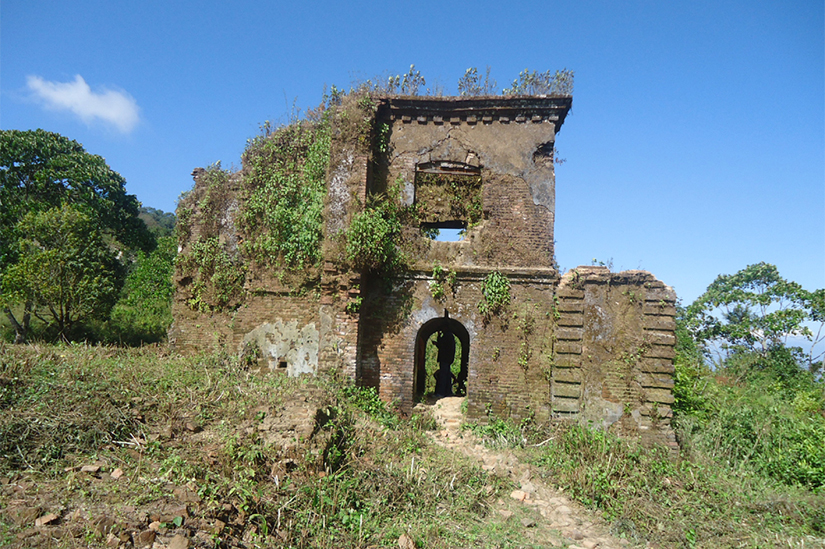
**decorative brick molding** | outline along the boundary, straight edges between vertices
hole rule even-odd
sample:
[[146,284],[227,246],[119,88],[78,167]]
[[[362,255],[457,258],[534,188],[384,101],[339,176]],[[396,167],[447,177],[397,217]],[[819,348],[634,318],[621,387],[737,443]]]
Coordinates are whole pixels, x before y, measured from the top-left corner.
[[452,98],[400,97],[390,98],[382,104],[382,115],[405,124],[466,125],[483,124],[529,124],[552,123],[556,132],[561,128],[572,104],[572,98],[568,96],[546,96],[534,97],[513,96],[507,97]]

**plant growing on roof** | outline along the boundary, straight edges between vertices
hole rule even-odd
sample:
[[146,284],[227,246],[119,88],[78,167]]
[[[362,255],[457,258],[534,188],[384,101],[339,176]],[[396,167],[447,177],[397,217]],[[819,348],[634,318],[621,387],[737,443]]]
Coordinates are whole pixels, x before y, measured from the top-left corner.
[[460,96],[479,96],[494,95],[497,83],[489,77],[491,69],[488,65],[483,80],[476,67],[468,68],[458,82],[458,90]]
[[552,74],[549,70],[542,73],[535,71],[524,70],[520,73],[518,78],[514,80],[510,88],[506,88],[502,91],[502,95],[572,95],[574,79],[574,71],[565,68]]
[[[401,95],[409,95],[413,96],[417,95],[420,87],[426,84],[425,80],[419,71],[415,69],[415,65],[412,64],[408,72],[402,76],[391,77],[390,80],[394,79],[394,85],[390,88],[396,88]],[[394,91],[390,93],[395,93]]]

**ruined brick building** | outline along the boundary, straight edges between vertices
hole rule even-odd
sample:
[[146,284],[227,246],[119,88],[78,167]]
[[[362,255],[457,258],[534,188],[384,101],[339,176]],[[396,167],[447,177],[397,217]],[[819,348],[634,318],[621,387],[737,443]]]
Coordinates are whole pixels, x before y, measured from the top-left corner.
[[[459,97],[349,97],[326,111],[329,153],[323,176],[320,251],[314,266],[292,271],[253,254],[261,233],[249,228],[256,214],[246,206],[255,191],[248,186],[256,170],[245,156],[243,170],[215,182],[209,171],[195,170],[196,187],[181,203],[178,214],[184,224],[180,254],[187,259],[179,264],[171,343],[183,351],[223,345],[234,352],[250,352],[264,369],[295,375],[333,369],[360,385],[376,387],[381,397],[407,414],[426,390],[425,345],[435,333],[448,329],[459,340],[460,372],[456,381],[467,394],[469,416],[482,418],[489,414],[546,421],[556,418],[589,422],[650,443],[676,444],[670,424],[673,380],[675,293],[644,270],[613,273],[603,267],[579,267],[560,276],[554,261],[555,182],[553,156],[555,141],[572,104],[571,96]],[[394,237],[403,261],[389,268],[356,259],[351,251],[351,225],[364,211],[384,207],[382,220],[398,223]],[[463,228],[463,239],[447,242],[429,239],[434,229]],[[194,260],[209,238],[221,261]],[[235,286],[209,290],[234,276]]]

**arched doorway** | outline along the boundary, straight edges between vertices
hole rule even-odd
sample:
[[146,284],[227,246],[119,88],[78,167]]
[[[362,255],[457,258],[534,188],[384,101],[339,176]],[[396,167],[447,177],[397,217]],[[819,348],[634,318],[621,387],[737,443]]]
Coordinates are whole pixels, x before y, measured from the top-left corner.
[[428,321],[420,328],[416,337],[415,354],[414,387],[414,402],[418,402],[433,394],[435,384],[434,371],[427,371],[438,367],[434,360],[435,354],[434,341],[439,333],[452,333],[456,343],[455,364],[453,371],[454,377],[452,385],[452,393],[457,396],[465,396],[467,391],[466,385],[468,374],[468,368],[470,344],[470,336],[466,329],[459,321],[446,316],[432,319]]

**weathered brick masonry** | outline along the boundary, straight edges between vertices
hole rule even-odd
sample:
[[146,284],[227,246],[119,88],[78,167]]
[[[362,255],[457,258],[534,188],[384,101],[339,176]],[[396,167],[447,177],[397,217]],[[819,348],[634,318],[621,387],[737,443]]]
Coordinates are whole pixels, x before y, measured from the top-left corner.
[[[371,124],[384,141],[368,155],[356,144],[333,141],[332,161],[327,171],[326,238],[331,242],[347,229],[354,211],[362,208],[371,194],[396,190],[399,206],[417,206],[422,228],[462,227],[466,233],[459,242],[437,242],[420,235],[408,251],[408,270],[388,281],[371,272],[354,272],[334,257],[328,257],[321,268],[318,291],[299,295],[259,269],[249,266],[243,300],[233,311],[207,314],[193,311],[186,303],[186,288],[180,275],[171,340],[180,349],[199,349],[221,344],[240,352],[253,341],[263,351],[262,366],[295,374],[336,367],[359,385],[376,387],[384,400],[395,401],[402,412],[410,412],[423,388],[423,350],[430,335],[448,325],[463,345],[469,415],[483,419],[489,414],[519,418],[579,420],[651,443],[676,444],[670,424],[672,402],[675,293],[646,271],[611,273],[604,267],[579,267],[561,277],[554,266],[553,233],[555,206],[554,143],[572,102],[569,96],[543,97],[445,98],[381,97]],[[484,278],[496,270],[510,280],[510,303],[494,315],[479,312]],[[433,271],[436,265],[455,274],[441,296],[432,291]],[[238,238],[234,233],[229,199],[223,241],[229,246]],[[359,311],[346,306],[357,298],[363,299]]]

